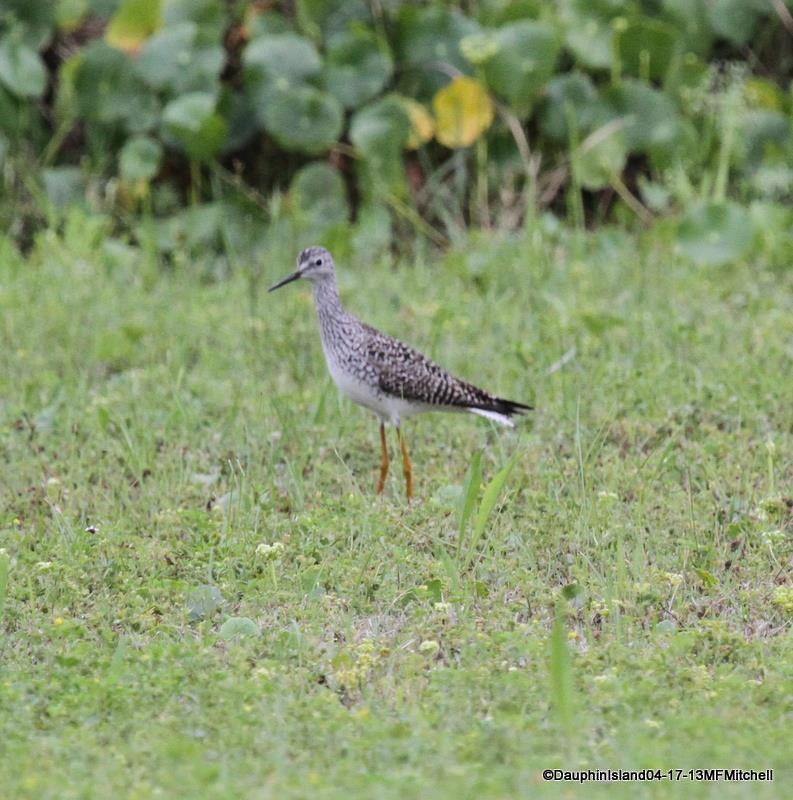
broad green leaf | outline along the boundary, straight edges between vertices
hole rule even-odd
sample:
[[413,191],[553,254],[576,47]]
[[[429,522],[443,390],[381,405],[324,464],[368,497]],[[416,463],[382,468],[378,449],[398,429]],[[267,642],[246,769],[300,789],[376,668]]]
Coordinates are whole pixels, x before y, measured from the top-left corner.
[[402,152],[406,145],[410,134],[410,121],[407,113],[399,98],[392,94],[358,111],[351,120],[349,136],[356,149],[363,157],[372,177],[376,181],[395,186],[404,181],[404,170],[402,162]]
[[198,27],[194,22],[184,22],[163,30],[147,40],[135,62],[135,70],[148,85],[159,90],[165,89],[175,94],[208,89],[216,82],[225,59],[224,51],[219,45],[200,47],[196,47]]
[[433,94],[448,81],[448,72],[437,68],[439,64],[449,65],[463,73],[470,72],[470,65],[460,51],[460,43],[462,39],[481,30],[478,24],[455,9],[448,9],[436,4],[423,8],[415,4],[404,4],[398,13],[396,34],[398,62],[402,65],[401,78],[399,88],[403,94],[422,100]]
[[624,117],[623,138],[629,152],[645,152],[655,146],[665,146],[675,141],[680,134],[680,119],[675,105],[666,94],[634,79],[624,79],[617,88],[607,90],[604,94],[604,100],[610,104],[614,116]]
[[246,47],[243,53],[243,65],[250,80],[255,83],[257,79],[265,78],[274,83],[279,88],[286,88],[290,85],[297,85],[319,73],[321,68],[321,59],[315,47],[309,40],[293,33],[263,35],[251,41]]
[[1,0],[0,5],[0,29],[10,27],[14,30],[15,35],[20,35],[22,40],[27,46],[35,51],[41,51],[52,38],[56,21],[57,11],[53,0]]
[[159,29],[161,24],[161,0],[123,0],[109,22],[105,32],[105,41],[111,46],[130,54],[136,53],[146,39]]
[[42,62],[36,51],[23,42],[17,31],[13,30],[0,36],[0,82],[6,86],[10,92],[19,97],[39,97],[44,91],[46,84],[46,71]]
[[588,189],[595,190],[601,189],[608,185],[615,174],[620,174],[624,168],[627,157],[627,150],[622,131],[618,128],[609,128],[610,123],[593,132],[580,146],[573,155],[574,163],[578,178],[583,186]]
[[656,19],[639,19],[618,34],[618,38],[620,55],[623,69],[628,73],[635,76],[656,81],[662,80],[666,75],[673,58],[681,54],[681,43],[678,31],[670,25]]
[[119,161],[121,177],[130,181],[149,181],[156,175],[159,170],[163,154],[162,147],[158,141],[146,136],[136,136],[127,141],[121,151]]
[[194,23],[197,27],[196,46],[215,46],[219,45],[229,22],[227,15],[227,9],[217,0],[164,0],[163,7],[164,28],[168,28],[185,23]]
[[449,148],[467,147],[474,143],[491,125],[493,118],[493,104],[487,92],[480,82],[472,78],[458,77],[436,93],[433,99],[433,108],[436,121],[436,139]]
[[608,114],[608,109],[599,97],[596,89],[589,76],[578,71],[573,71],[550,80],[545,93],[547,99],[543,107],[540,118],[542,129],[547,135],[556,140],[565,143],[569,142],[568,118],[571,114],[578,131],[590,131],[598,119],[604,119]]
[[285,149],[312,154],[326,150],[336,143],[342,132],[343,122],[343,111],[337,100],[333,96],[309,86],[300,86],[296,88],[277,89],[268,96],[264,109],[258,109],[266,129]]
[[361,25],[371,26],[372,14],[369,3],[364,0],[300,0],[296,3],[299,23],[304,30],[312,29],[316,34],[323,33],[325,38]]
[[254,637],[260,635],[260,630],[258,625],[252,619],[245,617],[229,617],[222,625],[219,630],[219,637],[224,640],[227,641],[249,637]]
[[332,36],[327,44],[327,56],[324,74],[326,87],[342,104],[345,108],[357,108],[377,94],[383,88],[391,74],[393,65],[392,60],[384,45],[380,44],[375,35],[364,29],[357,29]]
[[165,133],[174,138],[184,150],[190,158],[200,160],[209,160],[219,151],[225,138],[226,124],[215,109],[215,98],[212,94],[204,92],[193,92],[179,96],[168,104],[163,111],[163,125]]
[[199,585],[188,593],[187,602],[188,614],[190,621],[197,621],[209,617],[219,608],[224,604],[224,600],[218,588],[212,585]]
[[484,62],[482,71],[489,88],[506,99],[510,105],[520,112],[526,112],[540,90],[552,76],[559,51],[559,45],[554,30],[543,22],[521,21],[503,26],[494,33],[498,47],[496,53]]
[[762,6],[757,0],[711,0],[707,5],[708,20],[713,31],[717,36],[725,38],[737,46],[744,45],[752,39],[762,11],[766,10],[768,4],[763,2]]
[[326,163],[312,163],[301,169],[293,179],[290,192],[294,205],[300,212],[314,227],[319,229],[346,222],[348,218],[348,209],[344,181],[338,170]]
[[607,69],[612,62],[613,30],[608,21],[596,17],[576,16],[566,28],[565,37],[565,43],[574,55],[577,62],[583,66],[594,69]]
[[159,117],[159,105],[156,97],[135,74],[127,57],[120,51],[107,45],[101,41],[94,41],[82,51],[74,72],[74,97],[78,112],[84,119],[109,124],[120,123],[130,132],[141,132],[149,130],[155,125]]
[[719,266],[739,259],[747,255],[752,244],[754,231],[750,216],[745,209],[732,202],[718,203],[699,204],[687,212],[678,225],[678,240],[681,250],[697,264],[705,266]]

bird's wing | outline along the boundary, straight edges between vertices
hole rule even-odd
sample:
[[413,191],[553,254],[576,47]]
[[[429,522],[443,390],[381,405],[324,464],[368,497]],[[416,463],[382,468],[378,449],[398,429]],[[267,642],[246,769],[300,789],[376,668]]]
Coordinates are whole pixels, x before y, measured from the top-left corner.
[[490,409],[497,400],[490,394],[454,376],[413,348],[366,325],[368,335],[366,345],[369,362],[376,369],[379,387],[387,394],[405,399],[442,407],[479,408]]

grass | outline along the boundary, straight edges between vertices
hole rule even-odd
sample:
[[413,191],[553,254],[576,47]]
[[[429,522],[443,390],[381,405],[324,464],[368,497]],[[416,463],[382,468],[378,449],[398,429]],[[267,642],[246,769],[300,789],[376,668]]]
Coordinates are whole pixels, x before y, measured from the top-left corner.
[[[406,506],[399,468],[392,471],[384,498],[373,496],[379,455],[375,420],[338,397],[325,372],[308,291],[298,284],[270,297],[251,290],[288,272],[292,262],[272,255],[218,282],[183,263],[155,274],[139,251],[108,238],[102,221],[74,215],[61,231],[42,234],[26,258],[0,238],[0,782],[8,798],[442,797],[785,797],[791,794],[790,748],[793,687],[791,493],[793,273],[757,263],[700,271],[681,261],[663,235],[533,233],[524,238],[472,236],[466,250],[397,268],[351,256],[340,264],[342,296],[367,320],[418,345],[452,370],[538,410],[513,432],[472,417],[425,415],[408,424],[419,500]],[[552,768],[775,768],[774,783],[548,784],[540,772]]]

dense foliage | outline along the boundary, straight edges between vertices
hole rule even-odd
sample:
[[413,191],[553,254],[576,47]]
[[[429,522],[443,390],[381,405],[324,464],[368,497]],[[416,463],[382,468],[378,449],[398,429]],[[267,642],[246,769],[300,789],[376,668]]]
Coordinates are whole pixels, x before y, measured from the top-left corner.
[[[543,207],[568,214],[579,225],[608,218],[650,220],[656,213],[690,208],[681,224],[681,242],[698,261],[716,263],[748,252],[756,231],[755,218],[768,216],[768,204],[789,198],[793,184],[790,80],[793,75],[792,17],[786,4],[752,0],[482,0],[477,3],[332,0],[286,2],[191,0],[3,0],[0,13],[0,158],[5,188],[17,201],[2,220],[20,236],[47,208],[83,199],[117,213],[141,210],[165,219],[190,198],[193,206],[220,199],[229,188],[264,207],[273,193],[287,191],[288,204],[266,208],[270,215],[286,214],[315,233],[356,215],[388,238],[393,219],[442,242],[468,223],[514,225]],[[192,227],[201,232],[220,226],[210,207]],[[174,225],[158,228],[155,245],[168,250]],[[753,214],[744,205],[757,200],[767,204]]]

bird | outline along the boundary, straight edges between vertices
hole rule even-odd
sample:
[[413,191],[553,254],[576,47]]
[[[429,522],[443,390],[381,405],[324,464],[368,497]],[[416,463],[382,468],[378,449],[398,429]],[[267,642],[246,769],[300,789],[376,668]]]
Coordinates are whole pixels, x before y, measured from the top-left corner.
[[297,259],[296,270],[271,286],[268,293],[303,278],[311,283],[323,350],[328,370],[338,389],[356,403],[372,411],[379,420],[381,459],[376,494],[383,493],[390,464],[385,429],[387,423],[395,427],[402,461],[407,501],[413,497],[413,470],[401,425],[402,421],[418,413],[437,410],[473,413],[510,427],[515,426],[511,417],[527,414],[533,406],[496,396],[462,379],[455,377],[411,346],[368,325],[346,311],[338,294],[334,261],[329,251],[322,247],[314,246],[302,250]]

